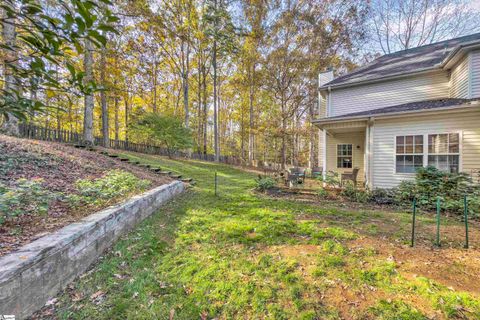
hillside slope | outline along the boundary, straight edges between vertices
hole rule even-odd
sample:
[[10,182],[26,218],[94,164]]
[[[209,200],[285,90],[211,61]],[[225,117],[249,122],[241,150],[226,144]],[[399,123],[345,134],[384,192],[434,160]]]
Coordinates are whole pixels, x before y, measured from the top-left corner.
[[[94,152],[56,143],[16,138],[0,135],[0,256],[17,248],[22,245],[102,208],[121,201],[133,194],[170,182],[170,178],[157,175],[145,169],[104,156]],[[79,180],[87,181],[83,185],[79,185]],[[110,194],[99,194],[109,189]],[[122,188],[124,192],[116,192]]]

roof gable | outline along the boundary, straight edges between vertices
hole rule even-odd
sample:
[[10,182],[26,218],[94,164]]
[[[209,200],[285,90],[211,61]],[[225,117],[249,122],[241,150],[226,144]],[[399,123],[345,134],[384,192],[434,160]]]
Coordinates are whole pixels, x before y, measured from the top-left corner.
[[462,45],[470,44],[476,42],[480,42],[480,33],[470,35],[435,43],[389,54],[379,57],[366,65],[344,75],[338,77],[322,86],[324,88],[331,86],[349,85],[399,75],[404,75],[416,72],[440,68],[444,59]]

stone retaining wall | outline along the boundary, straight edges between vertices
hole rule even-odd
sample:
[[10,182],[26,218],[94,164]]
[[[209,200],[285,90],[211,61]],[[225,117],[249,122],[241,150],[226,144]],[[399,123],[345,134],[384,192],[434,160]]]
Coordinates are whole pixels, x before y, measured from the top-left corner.
[[24,319],[40,308],[79,275],[85,272],[94,261],[122,235],[129,231],[138,223],[156,211],[168,200],[185,190],[185,186],[182,182],[176,181],[166,185],[160,186],[141,195],[135,196],[122,204],[114,206],[88,216],[53,233],[32,242],[22,247],[19,251],[0,257],[0,315],[15,315],[17,319]]

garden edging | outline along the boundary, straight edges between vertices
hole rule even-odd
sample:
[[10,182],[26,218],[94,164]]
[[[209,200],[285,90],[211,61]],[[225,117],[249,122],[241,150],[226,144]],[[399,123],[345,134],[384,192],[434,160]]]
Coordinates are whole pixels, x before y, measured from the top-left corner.
[[179,181],[175,181],[167,185],[163,185],[139,195],[133,197],[123,203],[92,214],[53,233],[38,239],[24,246],[16,252],[0,257],[0,315],[15,315],[17,319],[24,319],[40,308],[73,280],[85,272],[94,261],[121,236],[129,231],[138,223],[159,209],[164,203],[185,190],[185,184]]

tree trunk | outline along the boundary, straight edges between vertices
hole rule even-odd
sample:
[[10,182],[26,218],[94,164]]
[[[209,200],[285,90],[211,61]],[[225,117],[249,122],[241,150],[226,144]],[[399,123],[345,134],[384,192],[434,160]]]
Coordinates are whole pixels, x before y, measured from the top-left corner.
[[[94,144],[93,129],[93,119],[94,99],[93,92],[89,92],[85,94],[84,101],[84,122],[83,135],[84,141],[88,144]],[[89,83],[93,81],[93,50],[91,42],[89,40],[85,40],[84,66],[84,70],[85,74],[84,79],[84,85],[88,87]]]
[[250,115],[249,124],[249,148],[248,153],[249,151],[248,157],[250,165],[254,165],[255,155],[255,143],[254,120],[254,78],[253,78],[255,74],[255,64],[254,64],[252,69],[253,69],[250,75],[249,102],[249,117]]
[[287,158],[286,153],[286,121],[285,108],[286,108],[284,99],[283,98],[281,102],[282,120],[282,137],[281,154],[281,158],[282,164],[281,162],[282,169],[285,169],[286,167]]
[[153,113],[156,113],[157,111],[157,69],[158,67],[156,59],[154,60],[153,79],[153,105],[152,110],[153,108]]
[[182,73],[183,81],[182,80],[183,88],[183,100],[184,104],[185,122],[185,127],[189,129],[189,122],[190,118],[189,109],[189,80],[190,64],[189,57],[190,53],[189,44],[187,44],[186,62],[184,63],[186,64],[184,72]]
[[103,89],[100,93],[101,104],[102,128],[102,142],[104,147],[109,147],[109,121],[108,108],[106,92],[106,47],[104,47],[101,52],[100,63],[100,80],[102,84]]
[[118,96],[115,96],[114,101],[114,110],[115,134],[115,141],[117,145],[119,138],[119,100]]
[[207,90],[206,77],[207,77],[205,68],[202,69],[203,75],[203,105],[203,153],[205,157],[207,155],[208,147],[208,140],[207,142],[208,134],[207,136],[208,130],[208,119],[207,98]]
[[127,95],[124,100],[125,110],[125,141],[128,142],[128,122],[129,110],[128,95]]
[[[215,36],[213,44],[213,56],[212,60],[213,70],[213,88],[214,94],[213,92],[214,106],[214,140],[215,158],[215,162],[219,162],[220,152],[219,146],[218,125],[218,112],[217,89],[217,40],[216,40],[218,24],[218,19],[215,15]],[[215,12],[217,9],[217,0],[214,1],[215,8]]]
[[[13,68],[17,60],[17,52],[14,50],[3,49],[4,57],[4,80],[5,78],[4,91],[14,93],[19,92],[20,88],[18,83],[18,79],[14,76]],[[3,15],[4,21],[3,26],[3,41],[6,45],[6,46],[11,48],[15,46],[16,41],[15,22],[13,18],[8,18],[6,10],[3,10]],[[6,120],[2,126],[1,131],[7,134],[17,136],[19,135],[19,120],[12,114],[8,114]],[[9,6],[7,2],[5,6]]]
[[197,151],[200,155],[201,150],[202,130],[203,125],[202,122],[202,92],[201,88],[202,86],[201,69],[201,61],[200,56],[199,54],[198,73],[198,96],[197,125],[198,125],[197,130]]
[[294,125],[293,145],[292,164],[296,167],[298,166],[299,162],[298,163],[299,151],[299,139],[298,128],[298,124],[299,118],[298,120],[298,115],[295,114],[294,116],[293,127]]

